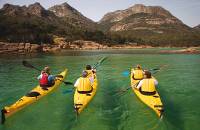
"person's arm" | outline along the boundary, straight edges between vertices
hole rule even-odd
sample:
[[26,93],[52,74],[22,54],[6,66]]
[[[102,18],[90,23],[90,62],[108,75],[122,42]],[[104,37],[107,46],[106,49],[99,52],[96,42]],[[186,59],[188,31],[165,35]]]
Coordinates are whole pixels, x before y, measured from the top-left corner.
[[92,69],[93,74],[97,73],[96,72],[96,69]]
[[55,76],[53,75],[49,75],[48,77],[48,81],[51,82],[53,82],[55,80]]
[[132,75],[132,79],[134,79],[134,72]]
[[42,77],[42,74],[40,74],[37,78],[39,81]]
[[136,86],[134,87],[139,90],[140,87],[142,86],[143,82],[142,80],[138,82],[140,83]]
[[154,83],[156,87],[158,86],[158,82],[155,78]]
[[94,82],[94,78],[92,77],[89,78],[91,84],[92,86]]
[[79,83],[79,79],[78,78],[74,85],[75,88],[78,87]]

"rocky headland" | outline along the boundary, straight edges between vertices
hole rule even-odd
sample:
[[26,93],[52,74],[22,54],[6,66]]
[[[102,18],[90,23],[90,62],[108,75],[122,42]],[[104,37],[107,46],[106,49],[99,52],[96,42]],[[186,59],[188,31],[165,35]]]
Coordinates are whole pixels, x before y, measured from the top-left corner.
[[[22,6],[9,4],[5,4],[0,10],[0,54],[25,54],[42,52],[49,53],[61,52],[64,49],[74,49],[79,50],[86,49],[90,50],[93,49],[121,49],[142,48],[165,47],[183,47],[181,48],[189,47],[200,46],[200,25],[193,28],[189,27],[163,7],[157,6],[146,6],[142,4],[137,4],[123,10],[119,10],[107,13],[99,22],[95,22],[85,16],[67,3],[53,6],[46,10],[40,3],[37,2],[27,6]],[[164,51],[160,53],[199,53],[199,49],[190,48],[185,50]]]
[[[70,42],[63,42],[59,44],[42,44],[42,45],[26,43],[10,43],[0,42],[0,55],[14,55],[12,54],[21,55],[25,55],[33,53],[58,53],[62,51],[63,50],[96,50],[115,49],[132,49],[151,48],[159,48],[146,45],[137,45],[137,43],[130,43],[122,45],[123,44],[116,44],[112,45],[108,44],[102,44],[91,41],[76,40],[78,41]],[[163,50],[159,51],[159,53],[172,54],[200,54],[200,47],[183,47],[183,49],[171,50]]]

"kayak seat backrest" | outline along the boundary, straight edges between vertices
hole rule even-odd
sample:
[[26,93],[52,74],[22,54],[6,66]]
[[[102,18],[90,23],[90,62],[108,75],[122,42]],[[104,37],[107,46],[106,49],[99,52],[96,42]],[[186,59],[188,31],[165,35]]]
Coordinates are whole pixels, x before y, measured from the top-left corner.
[[29,93],[25,95],[28,97],[36,97],[36,98],[41,95],[39,92],[31,91],[33,92],[29,92]]
[[63,78],[63,76],[61,75],[57,75],[54,77]]

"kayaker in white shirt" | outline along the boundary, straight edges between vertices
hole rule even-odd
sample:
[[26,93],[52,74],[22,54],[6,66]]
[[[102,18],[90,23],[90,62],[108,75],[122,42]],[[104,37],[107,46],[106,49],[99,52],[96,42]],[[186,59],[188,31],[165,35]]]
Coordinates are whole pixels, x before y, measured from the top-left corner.
[[77,91],[82,94],[91,93],[93,89],[92,84],[93,86],[94,79],[90,77],[88,77],[88,72],[84,70],[82,73],[82,76],[79,78],[77,80],[74,85],[75,88],[77,88]]
[[156,93],[156,86],[158,85],[158,81],[154,78],[151,76],[151,72],[147,71],[144,71],[144,79],[139,82],[139,83],[135,88],[139,90],[142,94],[147,95],[152,95]]

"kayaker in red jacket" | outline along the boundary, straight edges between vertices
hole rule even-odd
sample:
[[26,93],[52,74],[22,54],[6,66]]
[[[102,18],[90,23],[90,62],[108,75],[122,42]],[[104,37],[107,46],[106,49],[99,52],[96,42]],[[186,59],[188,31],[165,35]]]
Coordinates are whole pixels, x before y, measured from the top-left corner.
[[38,77],[39,82],[41,87],[45,88],[53,86],[55,82],[55,76],[51,75],[50,72],[50,68],[48,66],[44,67],[44,68],[41,72],[41,73]]

